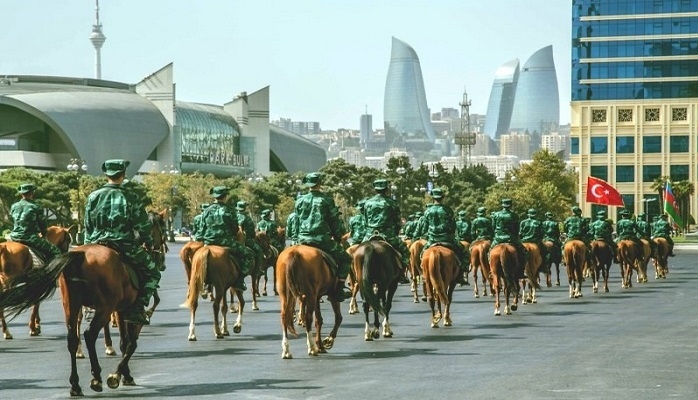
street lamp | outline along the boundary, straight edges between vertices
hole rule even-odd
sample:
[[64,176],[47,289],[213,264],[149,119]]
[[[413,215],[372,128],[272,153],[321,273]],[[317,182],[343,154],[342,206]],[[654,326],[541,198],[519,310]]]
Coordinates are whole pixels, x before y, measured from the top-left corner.
[[651,197],[653,198],[646,198],[642,199],[643,205],[643,210],[645,214],[645,221],[648,222],[649,222],[648,203],[651,202],[659,200],[655,197]]
[[88,166],[84,160],[77,158],[72,158],[66,167],[68,171],[74,172],[77,176],[77,187],[76,191],[77,195],[77,225],[76,244],[79,245],[83,244],[82,217],[83,204],[82,197],[82,181],[81,176],[87,172]]
[[[170,188],[170,203],[168,213],[168,217],[167,221],[168,225],[167,229],[168,233],[168,242],[175,242],[175,238],[173,226],[173,221],[174,199],[177,194],[178,187],[174,181]],[[181,173],[178,168],[174,165],[165,165],[160,173],[163,174],[177,175]]]

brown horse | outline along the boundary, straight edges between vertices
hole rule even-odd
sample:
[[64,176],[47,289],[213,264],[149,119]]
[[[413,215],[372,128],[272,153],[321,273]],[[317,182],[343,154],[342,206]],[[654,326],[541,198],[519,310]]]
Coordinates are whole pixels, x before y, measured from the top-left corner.
[[666,279],[666,276],[669,271],[668,264],[669,244],[666,238],[661,237],[657,237],[653,239],[656,245],[656,251],[654,264],[655,268],[655,279]]
[[632,276],[633,270],[639,270],[639,265],[642,261],[642,247],[632,240],[620,240],[618,243],[618,258],[620,262],[622,274],[622,288],[628,288],[632,287]]
[[[232,288],[238,277],[240,269],[231,259],[227,248],[213,245],[206,245],[197,250],[193,257],[187,299],[182,306],[190,309],[190,320],[188,341],[197,341],[195,330],[195,317],[198,304],[198,298],[207,283],[211,285],[213,294],[214,334],[217,339],[221,339],[225,336],[229,336],[227,325],[227,311],[226,294],[228,289]],[[234,333],[240,333],[242,326],[242,317],[245,302],[241,291],[235,291],[239,303],[237,320],[233,328]],[[223,317],[219,325],[219,311]]]
[[[431,311],[431,328],[438,328],[438,325],[443,317],[444,322],[444,326],[451,326],[452,322],[450,312],[453,294],[460,270],[456,256],[453,250],[443,246],[432,246],[425,250],[422,259],[421,268],[423,272],[424,280],[426,286],[425,290],[429,303]],[[444,308],[442,313],[442,304]]]
[[586,258],[586,245],[580,240],[575,239],[567,241],[564,245],[563,256],[566,267],[569,287],[569,298],[578,298],[583,297],[582,291],[583,273],[583,269],[587,261]]
[[70,392],[71,396],[79,396],[83,394],[79,382],[76,360],[76,352],[79,341],[76,327],[78,315],[84,305],[95,310],[94,316],[84,335],[91,363],[92,378],[90,386],[94,391],[102,391],[101,368],[98,361],[95,346],[98,333],[108,322],[113,311],[117,311],[119,315],[119,324],[122,358],[115,372],[108,377],[107,384],[110,388],[117,388],[122,377],[124,385],[135,385],[128,364],[136,348],[141,327],[124,321],[121,313],[129,309],[138,296],[138,290],[132,282],[128,269],[117,252],[107,247],[95,244],[88,244],[73,249],[69,252],[57,257],[43,269],[34,269],[27,274],[10,281],[9,296],[0,296],[0,305],[11,308],[14,313],[20,312],[50,296],[55,291],[57,279],[61,290],[68,334],[68,345],[71,361]]
[[648,283],[647,272],[647,267],[649,264],[652,254],[652,249],[649,240],[642,238],[639,240],[642,244],[642,250],[641,259],[639,260],[638,267],[639,267],[637,281],[639,283]]
[[[515,247],[508,243],[501,243],[491,248],[489,257],[490,261],[490,269],[492,276],[492,281],[493,291],[495,298],[495,306],[494,315],[497,316],[501,315],[500,308],[500,288],[504,293],[506,304],[504,311],[506,315],[510,315],[512,310],[515,311],[518,309],[518,297],[520,289],[519,282],[517,278],[517,272],[520,268],[519,264],[517,251]],[[510,307],[510,297],[513,293],[514,297],[513,303]]]
[[545,246],[547,257],[543,260],[544,264],[543,268],[546,272],[546,283],[547,287],[552,287],[552,266],[554,263],[556,270],[556,278],[555,285],[560,287],[560,265],[562,261],[562,255],[560,249],[554,242],[550,241],[544,241],[543,244]]
[[409,248],[410,258],[411,291],[414,293],[414,303],[419,303],[419,283],[422,282],[422,301],[427,301],[425,284],[421,278],[422,271],[420,261],[420,256],[427,240],[422,239],[418,239],[413,241]]
[[479,270],[482,276],[483,294],[484,298],[488,296],[488,292],[487,287],[489,286],[491,295],[494,295],[492,284],[490,277],[490,266],[487,257],[487,255],[490,249],[491,241],[487,239],[483,240],[480,240],[473,243],[470,248],[470,261],[472,270],[474,285],[474,297],[479,299],[478,274]]
[[603,240],[595,240],[591,242],[592,256],[595,260],[595,267],[592,272],[593,286],[593,292],[598,293],[599,276],[603,274],[603,284],[604,292],[609,292],[608,281],[611,267],[613,263],[613,250],[610,244]]
[[[400,267],[400,256],[387,242],[380,240],[370,240],[358,245],[354,252],[352,265],[354,277],[362,297],[365,317],[365,333],[364,340],[369,341],[379,338],[379,314],[384,316],[382,333],[385,338],[393,337],[393,333],[390,326],[389,315],[392,305],[392,301],[397,288],[399,275],[402,271]],[[373,309],[374,314],[373,329],[369,322],[370,309]]]
[[197,241],[189,241],[182,247],[179,253],[180,258],[183,264],[187,280],[187,286],[189,283],[191,274],[192,262],[193,257],[197,250],[204,246],[203,242]]
[[[260,293],[259,288],[260,279],[263,278],[263,289],[261,293],[262,296],[267,296],[268,273],[268,268],[275,268],[279,252],[277,248],[271,244],[271,240],[265,231],[261,231],[256,232],[255,240],[262,249],[264,253],[264,259],[260,260],[261,266],[259,270],[260,273],[252,276],[252,286],[256,293]],[[276,288],[273,288],[275,295],[278,295]],[[253,302],[253,311],[255,305]]]
[[[276,267],[275,284],[280,296],[281,322],[282,330],[282,359],[292,359],[288,337],[289,333],[296,335],[294,324],[295,305],[298,298],[305,313],[299,317],[305,321],[307,347],[309,355],[314,356],[325,352],[333,346],[342,318],[339,302],[330,301],[335,317],[333,328],[328,337],[321,341],[321,330],[323,321],[319,304],[321,296],[332,292],[336,286],[337,278],[332,272],[323,252],[315,247],[303,245],[296,245],[285,249],[279,256]],[[310,332],[314,316],[316,331],[315,341]]]
[[537,244],[533,243],[522,243],[528,253],[528,258],[524,268],[527,278],[520,281],[523,291],[522,304],[530,303],[537,303],[537,290],[540,289],[539,280],[539,274],[543,264],[543,261],[540,250]]

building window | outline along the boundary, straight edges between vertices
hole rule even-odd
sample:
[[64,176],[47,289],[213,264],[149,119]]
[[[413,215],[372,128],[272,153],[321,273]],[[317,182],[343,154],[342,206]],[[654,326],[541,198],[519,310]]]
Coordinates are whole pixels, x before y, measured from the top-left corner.
[[687,153],[689,150],[689,136],[672,136],[669,138],[670,144],[670,153]]
[[687,108],[683,107],[684,108],[673,108],[672,111],[672,121],[687,121]]
[[605,110],[592,110],[592,123],[602,123],[606,122],[607,118],[606,117],[607,111]]
[[634,136],[617,136],[616,139],[616,153],[622,154],[635,153],[634,146]]
[[689,165],[670,165],[670,177],[672,181],[689,180]]
[[604,180],[608,180],[608,167],[604,165],[605,166],[590,166],[590,175],[594,177],[599,178]]
[[574,137],[570,139],[570,155],[578,155],[579,153],[579,138],[575,137]]
[[618,109],[618,122],[632,122],[633,118],[633,110],[631,109]]
[[660,110],[659,108],[648,108],[646,109],[645,110],[645,121],[648,122],[659,122]]
[[616,182],[634,182],[634,165],[617,165],[616,168]]
[[647,136],[643,138],[643,153],[661,153],[661,136]]
[[643,165],[642,169],[643,173],[643,182],[654,182],[655,179],[661,176],[661,166],[659,165]]
[[591,137],[590,140],[590,154],[606,154],[608,151],[608,141],[606,137]]

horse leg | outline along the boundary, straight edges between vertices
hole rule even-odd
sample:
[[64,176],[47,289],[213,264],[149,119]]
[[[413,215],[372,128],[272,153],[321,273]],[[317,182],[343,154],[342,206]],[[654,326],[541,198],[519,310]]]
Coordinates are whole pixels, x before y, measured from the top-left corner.
[[560,272],[559,263],[556,263],[556,280],[555,284],[556,286],[560,286]]
[[[379,318],[379,313],[375,310],[373,310],[374,320],[373,324],[373,328],[371,331],[371,333],[374,339],[378,339],[380,337],[380,333],[379,329],[380,325]],[[378,296],[380,302],[382,297]]]
[[494,276],[492,280],[492,284],[493,284],[491,292],[494,295],[495,299],[494,315],[496,316],[500,316],[501,315],[500,306],[500,299],[499,280],[497,276]]
[[[195,331],[195,316],[198,305],[198,300],[199,299],[195,298],[191,305],[190,312],[190,319],[188,339],[190,341],[196,341],[197,339]],[[121,330],[121,325],[120,327],[120,332]]]
[[332,329],[328,336],[322,342],[325,350],[328,350],[332,348],[338,332],[339,327],[341,324],[343,318],[341,314],[340,303],[336,302],[331,302],[332,307],[334,315],[334,324]]
[[511,289],[511,285],[505,282],[504,289],[505,305],[504,310],[504,314],[506,315],[510,315],[512,314],[511,310],[510,301]]
[[394,295],[397,289],[397,282],[391,282],[389,285],[385,305],[385,317],[383,323],[383,338],[393,338],[393,332],[390,325],[389,318],[389,314],[392,307],[392,303]]
[[365,341],[371,341],[373,340],[373,336],[371,333],[369,318],[370,318],[370,306],[367,301],[363,301],[363,309],[365,316],[365,326],[364,337]]
[[226,296],[222,296],[221,301],[221,321],[220,330],[224,337],[225,336],[230,336],[230,333],[228,329],[227,320],[228,305],[227,304]]
[[29,328],[30,336],[39,336],[41,332],[40,324],[39,311],[39,304],[37,304],[32,307],[32,311],[30,315],[29,324]]
[[[113,342],[111,336],[109,327],[110,323],[108,322],[104,325],[103,329],[105,344],[105,354],[109,356],[111,356],[116,355],[116,351],[113,347]],[[112,317],[112,315],[110,315],[110,320]]]
[[308,355],[315,356],[319,355],[319,350],[316,345],[312,337],[312,332],[313,317],[315,313],[315,308],[318,307],[319,309],[319,303],[317,299],[320,296],[315,296],[311,297],[307,295],[302,301],[305,307],[304,315],[302,315],[305,325],[306,335],[306,339],[308,350]]
[[94,392],[102,392],[102,387],[101,368],[98,359],[96,349],[96,342],[99,332],[109,320],[111,314],[109,311],[95,310],[95,314],[88,327],[83,334],[89,357],[91,366],[92,379],[90,383],[90,387]]
[[263,271],[264,269],[263,276],[263,285],[262,296],[266,296],[268,295],[267,290],[268,276],[267,274],[268,270],[268,266],[264,266]]
[[139,334],[140,328],[132,323],[126,323],[120,316],[119,324],[119,328],[121,340],[120,347],[122,351],[122,358],[115,372],[109,375],[107,379],[107,386],[113,389],[118,388],[120,379],[123,377],[123,382],[124,386],[135,386],[136,384],[131,375],[128,364],[137,347],[137,339]]
[[13,339],[13,337],[9,331],[7,323],[5,319],[3,310],[4,309],[0,308],[0,323],[2,326],[3,335],[4,339],[9,340]]
[[444,320],[444,326],[452,326],[452,320],[450,314],[450,308],[452,303],[452,299],[453,293],[455,289],[455,284],[450,284],[448,288],[447,295],[447,302],[445,307]]
[[79,378],[77,370],[77,353],[80,341],[80,338],[78,333],[79,327],[78,316],[82,315],[82,306],[73,306],[65,299],[63,300],[66,319],[67,331],[67,341],[71,362],[71,372],[69,380],[71,385],[70,394],[72,396],[82,396],[83,394],[82,390],[79,384]]
[[237,334],[241,332],[242,326],[242,318],[244,309],[245,301],[243,297],[243,292],[235,290],[238,301],[238,305],[237,316],[236,321],[233,328],[233,332]]
[[[260,297],[259,292],[258,284],[259,282],[259,278],[258,273],[255,273],[255,274],[251,276],[252,284],[251,293],[252,291],[252,310],[256,311],[260,309],[259,308],[257,302],[257,298]],[[256,285],[255,283],[256,280]]]
[[222,339],[224,338],[223,334],[220,329],[219,320],[219,313],[222,299],[226,294],[226,290],[220,286],[216,286],[214,289],[215,294],[213,304],[212,302],[213,316],[214,334],[216,339]]

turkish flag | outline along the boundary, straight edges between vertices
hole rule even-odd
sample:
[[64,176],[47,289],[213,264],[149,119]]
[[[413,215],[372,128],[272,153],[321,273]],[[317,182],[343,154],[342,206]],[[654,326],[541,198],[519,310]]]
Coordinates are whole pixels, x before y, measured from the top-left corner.
[[622,197],[618,191],[604,180],[595,177],[589,176],[587,182],[586,202],[613,206],[624,206],[624,202]]

